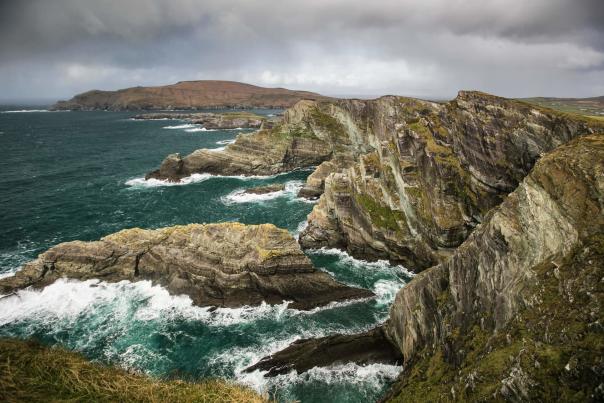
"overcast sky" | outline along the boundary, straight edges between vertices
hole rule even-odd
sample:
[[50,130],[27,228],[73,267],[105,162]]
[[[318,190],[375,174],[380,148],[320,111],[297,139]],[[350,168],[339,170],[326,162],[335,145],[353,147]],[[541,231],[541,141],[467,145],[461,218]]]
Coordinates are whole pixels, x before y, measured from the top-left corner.
[[461,89],[477,89],[508,97],[538,96],[587,96],[604,95],[604,0],[294,0],[0,0],[0,99],[59,99],[90,89],[115,89],[139,85],[164,85],[182,80],[211,79],[237,80],[264,86],[311,90],[330,95],[367,95],[396,94],[437,98],[451,98]]

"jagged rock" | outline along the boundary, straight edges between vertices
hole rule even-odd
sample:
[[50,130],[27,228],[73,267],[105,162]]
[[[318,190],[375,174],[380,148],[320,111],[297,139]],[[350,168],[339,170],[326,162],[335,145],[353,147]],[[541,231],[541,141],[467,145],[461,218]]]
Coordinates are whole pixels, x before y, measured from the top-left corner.
[[373,296],[370,291],[351,287],[338,283],[326,273],[316,270],[289,233],[270,224],[246,225],[235,223],[176,226],[154,230],[130,229],[121,231],[93,242],[76,241],[59,244],[26,265],[12,277],[0,279],[0,293],[7,294],[26,287],[43,287],[62,277],[84,280],[94,278],[112,282],[124,280],[150,280],[167,288],[170,293],[188,295],[196,305],[234,307],[245,305],[258,305],[264,301],[271,304],[291,301],[289,308],[308,309],[335,301]]
[[183,120],[193,124],[198,124],[208,129],[225,129],[248,128],[260,128],[266,119],[265,117],[248,112],[240,112],[210,113],[150,113],[135,115],[132,119],[139,120],[143,120],[174,119]]
[[252,372],[256,370],[267,371],[265,376],[273,376],[289,372],[293,370],[299,373],[305,372],[314,367],[321,367],[354,362],[363,365],[375,363],[396,364],[402,364],[402,355],[387,338],[382,328],[378,327],[367,332],[350,335],[335,335],[314,339],[305,339],[296,341],[285,349],[262,359],[257,363],[247,368],[243,372]]
[[355,148],[359,155],[353,165],[337,170],[324,180],[324,194],[309,217],[309,224],[299,237],[302,248],[337,247],[346,249],[355,256],[370,259],[387,259],[401,263],[411,269],[420,270],[445,260],[454,248],[463,242],[490,209],[499,204],[505,195],[514,189],[542,154],[579,135],[590,133],[604,125],[596,120],[531,106],[524,103],[475,92],[462,92],[454,101],[443,104],[398,97],[384,97],[371,101],[340,100],[327,106],[320,106],[321,110],[338,121],[352,143],[370,145],[370,149],[364,155],[359,147]]
[[285,189],[285,184],[271,184],[269,185],[261,186],[252,188],[248,188],[243,192],[249,194],[254,194],[258,195],[277,192],[282,191]]
[[[591,135],[576,139],[541,158],[531,172],[501,204],[486,215],[485,219],[447,261],[418,275],[397,294],[386,328],[390,339],[396,343],[407,364],[399,381],[388,397],[399,401],[413,401],[421,396],[427,400],[481,401],[501,398],[513,401],[580,401],[599,400],[604,396],[600,386],[604,375],[604,339],[602,332],[604,284],[604,135]],[[428,373],[438,373],[438,380]]]
[[161,169],[148,175],[154,178],[174,180],[200,172],[225,175],[268,175],[314,165],[318,165],[300,194],[307,197],[323,195],[309,217],[309,226],[299,235],[302,248],[337,247],[345,249],[354,256],[367,259],[387,259],[418,271],[443,261],[463,242],[489,211],[514,189],[542,154],[571,139],[604,127],[602,122],[577,115],[567,114],[477,92],[462,92],[449,103],[437,103],[408,98],[388,96],[373,100],[301,101],[285,112],[282,123],[254,134],[242,135],[222,152],[199,150],[185,157],[179,171],[162,174]]

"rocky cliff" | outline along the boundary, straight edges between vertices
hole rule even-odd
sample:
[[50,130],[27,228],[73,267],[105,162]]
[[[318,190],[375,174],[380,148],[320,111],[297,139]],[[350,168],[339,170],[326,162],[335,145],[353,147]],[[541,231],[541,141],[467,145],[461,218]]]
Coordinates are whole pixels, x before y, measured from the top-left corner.
[[490,209],[500,203],[503,197],[515,188],[541,155],[577,136],[591,132],[603,124],[583,117],[533,107],[523,103],[474,92],[461,92],[455,100],[442,104],[403,98],[387,97],[372,101],[341,101],[333,107],[334,114],[343,124],[351,138],[360,137],[373,148],[347,168],[331,174],[324,181],[325,193],[309,217],[309,225],[299,238],[304,248],[328,246],[345,248],[354,255],[369,258],[385,258],[400,262],[412,269],[419,270],[440,262],[450,254],[451,250],[463,242]]
[[419,397],[432,401],[454,400],[569,401],[596,401],[604,398],[604,283],[604,135],[579,138],[543,157],[520,186],[486,217],[484,221],[456,251],[449,260],[422,273],[397,294],[386,328],[391,340],[399,347],[406,363],[404,372],[389,397],[399,401],[415,401]]
[[604,127],[604,123],[577,115],[563,113],[478,92],[461,92],[452,102],[440,103],[390,96],[372,100],[302,101],[286,111],[282,123],[256,133],[241,136],[222,152],[198,150],[188,156],[170,155],[150,177],[174,180],[199,172],[229,175],[266,175],[319,164],[299,194],[313,199],[324,193],[309,217],[309,224],[299,238],[303,248],[336,247],[348,250],[354,256],[371,259],[389,259],[416,270],[424,269],[444,260],[462,242],[483,219],[485,214],[515,188],[541,155],[579,135],[587,134]]
[[[378,330],[367,333],[303,341],[262,360],[250,369],[266,369],[269,376],[293,369],[304,371],[312,364],[321,366],[341,362],[342,358],[322,353],[333,342],[351,360],[367,360],[353,347],[360,342],[365,343],[377,361],[398,359],[395,353],[384,353],[393,344],[402,355],[403,372],[384,400],[395,401],[601,401],[604,397],[604,208],[604,135],[587,135],[562,145],[540,159],[530,173],[504,201],[484,216],[484,220],[448,260],[422,272],[398,293],[384,327],[385,337],[380,338]],[[353,348],[341,347],[340,339]]]
[[104,237],[100,241],[88,242],[75,241],[57,245],[26,265],[12,277],[0,279],[0,293],[7,294],[28,286],[43,287],[62,277],[84,280],[94,278],[112,282],[124,280],[150,280],[163,286],[171,293],[188,295],[196,305],[234,307],[245,305],[258,305],[264,301],[271,304],[292,301],[288,307],[298,309],[308,309],[335,301],[354,298],[365,298],[373,295],[370,291],[346,286],[337,282],[326,273],[316,270],[289,233],[270,224],[248,226],[237,223],[176,226],[155,230],[129,229]]
[[327,98],[315,93],[304,91],[297,91],[280,88],[266,88],[232,81],[202,80],[200,81],[185,81],[170,85],[154,87],[135,87],[112,91],[105,91],[93,90],[75,96],[70,100],[57,102],[52,108],[58,110],[143,110],[172,109],[177,110],[215,108],[287,108],[293,106],[296,102],[306,99],[318,100]]

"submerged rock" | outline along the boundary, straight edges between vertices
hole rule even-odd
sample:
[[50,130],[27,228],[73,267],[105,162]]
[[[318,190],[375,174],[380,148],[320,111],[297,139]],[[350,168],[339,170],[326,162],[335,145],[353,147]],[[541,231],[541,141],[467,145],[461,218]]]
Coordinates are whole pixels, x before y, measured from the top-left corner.
[[335,301],[374,296],[370,291],[347,286],[337,282],[329,275],[316,269],[300,249],[294,238],[286,231],[271,224],[247,225],[236,223],[194,224],[164,228],[155,230],[126,229],[93,242],[72,241],[57,245],[26,265],[12,277],[0,279],[0,293],[7,294],[29,286],[41,288],[63,277],[85,280],[94,278],[109,282],[150,280],[165,287],[172,294],[186,294],[199,306],[238,307],[244,305],[256,305],[266,302],[270,304],[292,301],[288,306],[295,309],[309,309]]
[[257,363],[247,368],[244,372],[252,372],[256,370],[267,371],[265,376],[274,376],[294,370],[299,373],[305,372],[314,367],[321,367],[352,362],[363,365],[376,363],[395,364],[402,364],[402,356],[399,351],[387,338],[382,328],[378,327],[367,332],[350,335],[335,335],[314,339],[305,339],[296,341],[286,348],[270,356],[264,358]]
[[282,191],[285,189],[285,184],[270,184],[268,185],[255,187],[253,188],[249,188],[244,191],[244,193],[248,194],[252,194],[259,195],[277,192]]

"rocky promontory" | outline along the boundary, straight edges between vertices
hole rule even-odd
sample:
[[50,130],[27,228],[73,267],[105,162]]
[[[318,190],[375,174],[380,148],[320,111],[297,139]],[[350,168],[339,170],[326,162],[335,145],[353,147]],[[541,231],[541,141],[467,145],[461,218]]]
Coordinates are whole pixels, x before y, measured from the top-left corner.
[[175,154],[168,156],[157,170],[146,177],[175,181],[195,173],[209,173],[223,175],[269,175],[305,167],[318,166],[300,192],[301,196],[320,199],[309,217],[309,226],[299,235],[302,248],[337,247],[363,259],[387,259],[418,271],[443,261],[463,242],[489,211],[517,186],[541,155],[574,138],[604,128],[604,122],[577,115],[564,113],[479,92],[461,91],[453,101],[438,103],[403,97],[388,96],[373,100],[302,101],[286,111],[282,122],[254,133],[241,135],[223,151],[198,150],[185,157]]
[[194,224],[170,227],[154,230],[126,229],[93,242],[72,241],[60,244],[43,253],[35,260],[27,264],[12,277],[0,279],[0,293],[7,294],[26,287],[41,288],[63,277],[82,280],[99,279],[107,282],[150,280],[165,287],[171,293],[188,295],[196,306],[238,307],[244,305],[273,304],[291,300],[289,307],[295,309],[309,309],[335,301],[373,296],[370,291],[351,287],[338,283],[329,275],[315,268],[289,233],[270,224],[250,225],[235,223],[215,224]]
[[321,95],[311,92],[290,90],[283,88],[268,88],[232,81],[207,80],[182,81],[175,84],[155,87],[135,87],[111,91],[92,90],[75,96],[67,101],[59,101],[52,108],[56,110],[188,110],[218,108],[235,108],[239,109],[256,108],[272,108],[279,109],[291,107],[298,101],[308,99],[313,100],[330,99]]
[[[379,352],[395,346],[403,362],[402,375],[383,400],[401,402],[433,401],[601,401],[604,397],[604,336],[602,324],[604,320],[604,176],[604,135],[586,135],[570,141],[542,157],[514,191],[488,213],[464,243],[444,262],[422,272],[399,291],[383,329],[385,335]],[[342,361],[337,357],[312,354],[326,339],[303,341],[262,360],[251,368],[261,369],[272,375],[293,370],[305,371],[307,362],[323,366]],[[367,338],[367,334],[339,336],[352,345]]]
[[133,120],[157,120],[176,119],[185,121],[192,124],[197,124],[207,129],[226,129],[249,128],[260,128],[266,119],[265,117],[249,112],[235,112],[213,113],[208,112],[198,113],[146,113],[133,116]]

